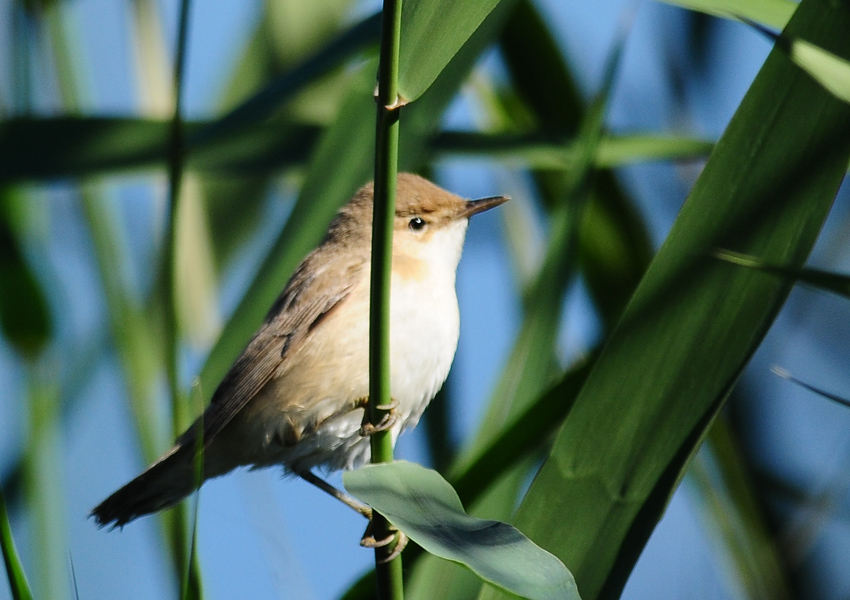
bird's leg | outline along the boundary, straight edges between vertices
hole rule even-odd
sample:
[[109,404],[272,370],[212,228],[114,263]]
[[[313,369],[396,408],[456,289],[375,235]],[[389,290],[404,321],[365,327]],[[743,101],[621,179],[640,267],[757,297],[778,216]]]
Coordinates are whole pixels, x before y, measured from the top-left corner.
[[378,424],[372,424],[369,419],[368,408],[369,397],[364,397],[355,401],[355,408],[363,408],[365,412],[361,425],[360,431],[360,435],[364,437],[372,435],[380,431],[384,431],[393,427],[398,422],[398,416],[395,409],[398,407],[398,402],[392,398],[390,405],[379,405],[375,408],[386,412]]
[[332,496],[368,519],[369,523],[360,542],[361,546],[369,548],[379,548],[387,545],[397,538],[397,542],[390,555],[381,560],[382,564],[391,561],[403,551],[408,542],[407,536],[402,532],[391,526],[392,533],[384,539],[375,540],[372,530],[372,508],[360,502],[333,486],[310,471],[305,471],[297,474],[302,478]]
[[367,505],[360,502],[328,483],[310,471],[298,472],[298,474],[301,478],[317,487],[343,503],[371,521],[372,517],[372,509]]

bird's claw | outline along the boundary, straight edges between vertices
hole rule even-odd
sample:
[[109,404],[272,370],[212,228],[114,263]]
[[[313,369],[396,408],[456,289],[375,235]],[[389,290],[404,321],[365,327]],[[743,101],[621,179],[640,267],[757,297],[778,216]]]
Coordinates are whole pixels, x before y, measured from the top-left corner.
[[391,561],[401,554],[407,545],[409,540],[408,536],[398,529],[391,527],[391,534],[377,541],[371,532],[372,526],[371,520],[360,542],[360,546],[373,549],[380,548],[390,545],[394,540],[396,542],[389,555],[383,557],[377,561],[380,564],[385,564]]
[[[387,411],[383,416],[380,422],[376,424],[370,423],[368,411],[365,413],[361,424],[360,435],[363,437],[371,436],[378,432],[390,429],[398,422],[398,416],[395,409],[398,407],[398,402],[393,399],[389,405],[378,405],[376,408],[383,411]],[[367,398],[363,404],[364,409],[368,400]]]

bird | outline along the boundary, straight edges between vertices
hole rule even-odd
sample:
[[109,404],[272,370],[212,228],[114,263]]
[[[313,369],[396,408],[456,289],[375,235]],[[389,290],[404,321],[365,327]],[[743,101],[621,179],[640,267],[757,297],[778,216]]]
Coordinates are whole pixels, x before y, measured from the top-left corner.
[[[359,189],[334,217],[322,242],[301,262],[266,315],[264,321],[217,387],[206,410],[163,456],[91,511],[98,526],[122,527],[137,518],[170,507],[195,491],[203,482],[242,467],[259,468],[282,466],[285,474],[301,477],[370,518],[370,509],[334,487],[315,473],[358,468],[370,457],[369,427],[364,410],[369,392],[369,324],[371,233],[374,186],[371,182]],[[414,427],[448,376],[459,338],[459,315],[455,279],[470,217],[509,200],[501,195],[471,201],[460,197],[415,174],[401,173],[397,176],[390,291],[390,373],[391,417],[384,424],[391,432],[393,445],[403,430]],[[197,448],[202,448],[202,469],[196,473]]]

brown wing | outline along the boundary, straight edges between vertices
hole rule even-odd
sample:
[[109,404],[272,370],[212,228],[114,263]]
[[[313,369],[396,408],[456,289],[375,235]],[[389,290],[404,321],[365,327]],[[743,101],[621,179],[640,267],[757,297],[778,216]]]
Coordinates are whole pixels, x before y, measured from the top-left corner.
[[[286,359],[301,346],[311,333],[331,311],[343,304],[362,277],[365,261],[353,254],[337,256],[330,263],[320,248],[305,259],[296,271],[266,317],[260,329],[232,366],[218,387],[203,418],[205,447],[218,434],[284,366]],[[194,428],[190,428],[179,440],[180,445],[191,443],[194,438]]]

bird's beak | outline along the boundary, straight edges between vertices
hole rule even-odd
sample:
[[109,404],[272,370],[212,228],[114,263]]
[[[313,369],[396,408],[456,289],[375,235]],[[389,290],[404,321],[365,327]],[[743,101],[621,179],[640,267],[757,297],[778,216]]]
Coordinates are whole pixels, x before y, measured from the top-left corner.
[[467,201],[465,207],[457,217],[470,217],[481,212],[488,210],[504,203],[509,200],[509,197],[503,196],[494,196],[485,198]]

